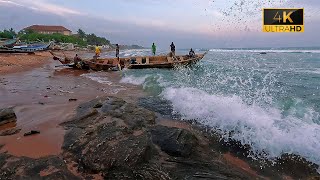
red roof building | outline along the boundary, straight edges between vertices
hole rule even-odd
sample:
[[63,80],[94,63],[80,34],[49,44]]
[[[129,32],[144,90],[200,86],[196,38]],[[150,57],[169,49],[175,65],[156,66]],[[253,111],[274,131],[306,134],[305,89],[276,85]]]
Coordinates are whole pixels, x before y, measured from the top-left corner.
[[26,28],[23,29],[26,30],[30,30],[34,31],[38,33],[45,34],[50,34],[57,33],[67,35],[71,35],[72,31],[62,26],[53,26],[37,25],[33,25],[31,26],[30,26]]

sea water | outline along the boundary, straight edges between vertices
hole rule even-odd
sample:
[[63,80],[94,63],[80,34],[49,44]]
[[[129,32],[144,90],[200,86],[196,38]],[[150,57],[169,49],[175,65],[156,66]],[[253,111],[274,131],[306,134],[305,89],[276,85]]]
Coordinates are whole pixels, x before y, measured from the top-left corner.
[[[265,158],[272,160],[286,153],[299,155],[314,163],[320,165],[320,72],[320,49],[314,48],[284,48],[280,49],[211,49],[205,57],[195,65],[188,67],[179,67],[173,70],[150,69],[142,70],[124,70],[121,83],[129,83],[142,86],[145,91],[152,96],[157,96],[171,102],[175,113],[179,114],[182,120],[194,120],[218,132],[226,140],[230,138],[251,146],[251,156],[255,158]],[[145,55],[150,55],[150,50],[130,50],[123,52],[122,56]],[[187,50],[181,50],[176,54],[186,54]],[[264,51],[268,54],[259,54]]]

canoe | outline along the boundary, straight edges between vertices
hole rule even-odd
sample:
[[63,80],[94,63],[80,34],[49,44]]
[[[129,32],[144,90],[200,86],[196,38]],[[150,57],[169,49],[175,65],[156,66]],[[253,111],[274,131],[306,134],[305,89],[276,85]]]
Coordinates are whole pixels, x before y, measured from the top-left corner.
[[50,46],[53,43],[51,42],[47,43],[49,44],[35,44],[20,46],[13,47],[13,49],[15,49],[23,51],[31,51],[29,52],[43,51],[48,50]]
[[188,65],[196,63],[204,57],[206,53],[202,54],[200,54],[193,56],[195,57],[190,57],[186,55],[182,56],[168,57],[170,56],[155,56],[140,58],[136,58],[136,63],[130,64],[126,67],[129,69],[137,69],[156,68],[163,68],[168,69],[183,65]]
[[44,51],[48,50],[51,44],[51,41],[50,43],[42,45],[34,45],[18,48],[14,48],[0,47],[0,53],[28,53],[30,54],[35,52]]
[[[98,71],[106,71],[111,70],[118,67],[119,63],[122,70],[123,68],[134,69],[138,69],[157,68],[161,68],[170,69],[178,66],[194,64],[200,60],[204,57],[206,53],[203,54],[198,54],[193,57],[190,57],[186,55],[172,57],[168,56],[150,56],[134,57],[112,58],[104,58],[82,59],[81,61],[83,65],[87,68]],[[64,58],[59,57],[50,51],[53,56],[53,60],[58,60],[64,65],[70,66],[73,62],[73,58],[69,58],[64,55]],[[84,69],[82,66],[78,69]]]

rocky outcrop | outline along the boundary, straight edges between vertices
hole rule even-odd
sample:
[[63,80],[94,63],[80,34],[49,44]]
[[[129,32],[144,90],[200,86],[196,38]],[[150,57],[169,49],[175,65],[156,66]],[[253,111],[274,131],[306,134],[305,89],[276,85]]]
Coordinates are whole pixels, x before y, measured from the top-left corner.
[[19,158],[3,153],[0,156],[0,179],[46,179],[50,180],[59,179],[76,179],[74,180],[81,179],[70,172],[62,159],[58,157],[50,157],[38,159],[37,160],[23,157]]
[[0,109],[0,126],[4,124],[10,123],[11,122],[15,122],[17,117],[16,116],[15,112],[14,112],[13,108],[7,108],[3,109]]
[[[217,134],[203,131],[200,127],[190,125],[186,128],[170,127],[156,124],[157,115],[149,108],[145,108],[135,104],[129,103],[117,97],[102,97],[78,106],[75,117],[61,125],[65,127],[66,131],[61,155],[38,159],[18,158],[2,153],[0,157],[0,179],[92,179],[97,176],[104,179],[229,179],[265,179],[265,177],[276,179],[290,178],[297,179],[317,178],[318,174],[316,170],[318,167],[297,156],[285,155],[273,163],[266,161],[263,168],[258,160],[249,159],[250,146],[244,146],[235,141],[223,142]],[[166,107],[161,105],[164,110]]]
[[[237,179],[241,178],[245,179],[251,177],[246,174],[232,168],[225,164],[221,163],[219,158],[213,159],[218,156],[218,153],[210,151],[199,146],[199,140],[195,134],[187,130],[155,125],[156,116],[153,112],[122,100],[114,97],[107,97],[94,100],[78,106],[76,118],[69,122],[64,124],[68,130],[63,146],[65,159],[66,158],[76,162],[78,171],[82,173],[100,173],[106,179],[191,179],[204,178]],[[92,114],[93,110],[98,113]]]
[[22,130],[17,128],[11,128],[13,129],[4,130],[0,131],[0,136],[8,136],[16,134],[20,132]]
[[157,127],[151,129],[152,139],[153,142],[161,148],[161,150],[172,156],[177,157],[188,157],[192,154],[193,154],[195,150],[198,145],[198,140],[194,134],[189,131],[182,129],[174,128],[170,128],[162,126],[155,126]]

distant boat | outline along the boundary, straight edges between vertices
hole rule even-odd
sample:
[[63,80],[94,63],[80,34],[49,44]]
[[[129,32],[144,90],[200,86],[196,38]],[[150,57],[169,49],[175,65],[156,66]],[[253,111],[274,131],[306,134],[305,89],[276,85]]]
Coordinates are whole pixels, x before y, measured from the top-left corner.
[[41,51],[48,50],[49,46],[50,48],[51,43],[51,41],[49,44],[45,44],[27,45],[17,46],[13,47],[13,49],[17,49],[27,51]]
[[41,45],[33,45],[19,46],[13,47],[15,48],[0,47],[0,53],[32,53],[41,51],[45,51],[49,49],[49,48],[52,43],[51,41],[50,43]]

